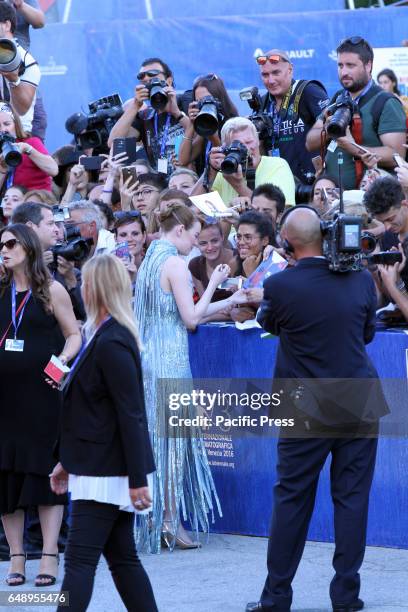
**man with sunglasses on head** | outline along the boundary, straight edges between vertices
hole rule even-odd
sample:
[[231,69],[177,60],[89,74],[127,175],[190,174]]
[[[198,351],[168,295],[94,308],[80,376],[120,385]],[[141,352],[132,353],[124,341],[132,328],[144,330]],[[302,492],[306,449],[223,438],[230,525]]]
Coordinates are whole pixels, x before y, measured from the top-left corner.
[[[174,157],[177,153],[178,147],[183,137],[184,130],[189,124],[189,120],[186,114],[180,109],[174,87],[174,77],[168,65],[159,58],[148,58],[142,64],[137,77],[139,83],[135,89],[135,96],[125,107],[125,111],[111,131],[108,143],[111,147],[115,138],[134,136],[142,141],[148,160],[153,169],[166,175],[170,175],[174,169]],[[150,105],[150,94],[147,86],[154,77],[166,82],[166,86],[163,89],[169,99],[163,110],[155,110]]]
[[329,102],[327,93],[323,85],[317,81],[297,80],[293,79],[293,66],[286,52],[278,49],[273,49],[264,55],[258,56],[256,60],[259,66],[262,80],[267,93],[262,99],[262,111],[270,116],[273,130],[269,139],[265,144],[265,154],[272,156],[281,157],[287,161],[295,177],[302,183],[310,183],[313,179],[315,171],[312,161],[312,155],[307,152],[305,148],[306,135]]
[[[322,132],[328,146],[325,159],[327,173],[338,176],[339,151],[343,154],[342,173],[343,188],[348,190],[358,188],[366,168],[371,168],[377,165],[389,170],[395,167],[393,154],[398,153],[405,158],[406,124],[405,114],[401,103],[397,97],[382,90],[372,79],[372,71],[374,55],[371,45],[358,35],[342,40],[337,49],[338,78],[343,88],[333,96],[330,105],[335,103],[341,95],[353,103],[353,118],[344,135],[330,141],[323,131],[327,126],[327,113],[323,113],[307,135],[306,144],[309,151],[319,152],[321,147]],[[363,150],[356,145],[364,146]]]

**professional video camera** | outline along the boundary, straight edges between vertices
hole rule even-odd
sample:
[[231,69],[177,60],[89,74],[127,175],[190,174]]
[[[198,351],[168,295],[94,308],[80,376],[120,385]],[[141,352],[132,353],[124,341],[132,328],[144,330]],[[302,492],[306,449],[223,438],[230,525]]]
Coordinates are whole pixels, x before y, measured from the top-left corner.
[[[85,260],[89,256],[91,248],[94,242],[92,238],[83,239],[79,229],[76,225],[68,226],[64,225],[64,241],[57,244],[51,248],[53,255],[53,261],[50,266],[51,270],[55,272],[58,266],[57,256],[62,256],[67,260],[79,263]],[[56,204],[53,208],[53,216],[55,222],[63,222],[70,218],[69,208]]]
[[65,126],[67,131],[75,135],[75,140],[77,144],[82,150],[90,148],[94,149],[94,154],[105,153],[109,151],[107,144],[110,132],[114,125],[123,113],[122,101],[118,94],[112,94],[89,104],[89,114],[87,115],[79,112],[72,115],[66,120]]
[[355,107],[354,103],[348,92],[344,91],[337,98],[333,104],[326,109],[331,115],[325,126],[327,134],[330,138],[335,139],[346,135],[347,127],[351,125]]
[[258,87],[254,86],[242,89],[239,94],[241,100],[246,101],[253,112],[248,118],[254,125],[258,133],[259,139],[263,144],[265,151],[267,152],[272,148],[273,134],[273,122],[271,116],[267,113],[262,111],[262,99],[259,93]]
[[200,111],[194,120],[194,128],[197,134],[205,138],[218,132],[219,126],[223,119],[222,106],[220,101],[212,96],[206,96],[197,102],[197,106]]
[[234,140],[230,145],[223,146],[221,150],[224,153],[225,157],[220,167],[222,174],[231,174],[236,173],[240,164],[245,175],[250,161],[247,147],[238,140]]
[[0,132],[0,144],[1,154],[3,158],[5,163],[10,167],[17,167],[22,161],[22,155],[19,149],[15,143],[15,138],[10,134],[6,132]]
[[157,77],[154,77],[145,85],[149,92],[150,104],[154,109],[159,111],[164,109],[168,102],[168,95],[164,90],[167,86],[167,82]]
[[332,221],[322,221],[323,247],[323,254],[329,262],[329,267],[332,271],[339,272],[360,271],[364,266],[364,262],[374,255],[367,255],[372,252],[376,245],[375,238],[367,232],[363,232],[362,227],[362,218],[357,216],[348,215],[343,212],[336,213]]
[[342,182],[342,175],[343,155],[341,151],[337,154],[339,173],[339,209],[330,221],[321,221],[321,228],[323,239],[323,253],[329,263],[329,268],[335,272],[343,272],[358,271],[364,268],[372,255],[368,255],[376,248],[376,239],[368,232],[363,232],[363,220],[361,216],[357,216],[345,214],[344,210],[344,206]]

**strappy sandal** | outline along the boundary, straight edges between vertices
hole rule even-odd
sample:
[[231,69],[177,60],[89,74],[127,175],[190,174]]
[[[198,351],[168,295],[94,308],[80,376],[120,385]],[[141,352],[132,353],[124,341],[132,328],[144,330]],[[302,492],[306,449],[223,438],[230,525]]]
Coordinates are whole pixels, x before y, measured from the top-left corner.
[[[38,574],[35,579],[34,585],[37,587],[47,587],[52,586],[56,583],[57,577],[49,574]],[[42,553],[42,557],[48,556],[49,557],[53,557],[57,559],[57,567],[59,564],[59,554],[57,553],[53,554],[49,553]],[[46,582],[40,582],[44,580]]]
[[[18,572],[14,572],[8,574],[5,581],[8,586],[20,586],[24,584],[26,580],[26,578],[24,574]],[[26,553],[18,553],[14,554],[10,554],[10,559],[13,557],[23,556],[24,558],[24,566],[27,559],[27,557]]]

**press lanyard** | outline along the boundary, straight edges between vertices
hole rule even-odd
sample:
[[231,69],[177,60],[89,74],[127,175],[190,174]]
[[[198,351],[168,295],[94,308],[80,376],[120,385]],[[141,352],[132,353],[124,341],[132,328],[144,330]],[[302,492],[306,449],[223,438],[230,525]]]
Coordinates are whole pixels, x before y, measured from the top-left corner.
[[92,335],[87,342],[83,342],[80,350],[72,365],[66,382],[71,378],[73,374],[78,363],[82,357],[84,353],[94,338],[96,334],[112,317],[110,315],[102,321],[98,326]]
[[9,189],[12,185],[13,187],[14,175],[14,170],[15,169],[11,170],[7,173],[6,185],[6,189]]
[[212,144],[211,141],[207,141],[205,153],[205,166],[207,167],[208,160],[210,152],[212,148]]
[[20,307],[20,315],[17,323],[16,320],[16,292],[15,283],[13,282],[11,286],[11,303],[12,317],[12,321],[14,328],[14,339],[17,339],[17,331],[21,324],[25,309],[27,303],[32,293],[31,288],[24,298]]
[[280,129],[282,118],[279,111],[276,107],[276,102],[271,99],[269,107],[269,114],[273,115],[272,116],[273,130],[272,151],[275,147],[275,143],[279,144],[280,133]]
[[[171,115],[170,113],[167,113],[167,117],[163,132],[163,133],[160,144],[160,157],[163,158],[164,156],[165,151],[166,147],[169,128],[170,127]],[[154,123],[155,135],[157,139],[158,137],[158,114],[159,113],[155,112],[154,119]]]

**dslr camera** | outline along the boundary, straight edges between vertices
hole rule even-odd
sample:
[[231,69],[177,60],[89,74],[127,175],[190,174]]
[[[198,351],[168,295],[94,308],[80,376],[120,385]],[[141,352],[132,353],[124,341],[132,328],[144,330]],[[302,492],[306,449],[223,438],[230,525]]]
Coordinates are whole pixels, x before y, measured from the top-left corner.
[[149,97],[151,106],[156,110],[160,111],[164,109],[168,102],[168,95],[164,90],[167,86],[167,82],[157,77],[154,77],[145,85],[149,92]]
[[194,121],[194,128],[197,134],[205,138],[214,134],[219,131],[219,126],[223,119],[221,103],[218,99],[211,96],[206,96],[198,101],[197,105],[199,112]]
[[16,146],[15,141],[16,139],[10,134],[6,132],[0,132],[0,146],[1,154],[7,166],[14,168],[18,166],[22,161],[22,155],[18,147]]
[[90,148],[94,149],[94,154],[110,152],[107,143],[110,132],[117,121],[123,113],[122,101],[119,94],[112,94],[89,104],[89,114],[86,115],[80,112],[74,114],[66,120],[65,127],[68,132],[74,134],[77,145],[82,150]]
[[262,143],[266,152],[272,148],[273,132],[273,123],[272,119],[268,113],[262,111],[262,99],[259,93],[258,87],[255,86],[242,89],[239,93],[240,99],[247,102],[253,112],[248,118],[254,125],[258,133],[259,139]]
[[[94,242],[92,238],[83,239],[81,235],[80,230],[76,225],[68,226],[64,225],[64,241],[57,244],[50,249],[53,254],[53,261],[50,266],[51,269],[54,273],[57,269],[58,265],[57,257],[61,256],[68,260],[76,263],[80,263],[87,259],[90,253],[91,247]],[[53,208],[53,214],[55,222],[59,222],[67,220],[70,216],[68,208],[56,204]]]
[[353,116],[355,109],[355,105],[348,92],[342,92],[337,98],[333,104],[325,109],[330,112],[331,115],[326,124],[326,131],[328,136],[333,139],[345,136],[347,127],[351,125]]
[[238,140],[234,140],[230,145],[223,146],[221,150],[224,154],[225,158],[221,164],[220,169],[223,174],[232,174],[238,171],[239,164],[241,166],[245,175],[246,173],[250,159],[248,153],[247,147]]

